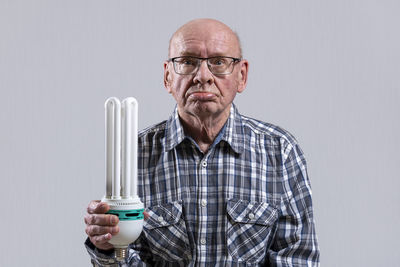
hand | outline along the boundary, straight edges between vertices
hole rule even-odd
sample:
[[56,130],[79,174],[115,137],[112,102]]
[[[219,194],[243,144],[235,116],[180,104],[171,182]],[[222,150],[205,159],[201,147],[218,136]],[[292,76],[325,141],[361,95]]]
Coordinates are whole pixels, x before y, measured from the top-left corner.
[[110,208],[108,204],[101,202],[98,200],[94,200],[89,203],[87,209],[87,213],[84,218],[86,226],[85,230],[90,240],[98,249],[105,250],[109,250],[114,248],[113,245],[108,242],[112,237],[112,235],[116,235],[119,231],[119,227],[117,225],[119,221],[118,217],[114,215],[109,214],[105,214]]

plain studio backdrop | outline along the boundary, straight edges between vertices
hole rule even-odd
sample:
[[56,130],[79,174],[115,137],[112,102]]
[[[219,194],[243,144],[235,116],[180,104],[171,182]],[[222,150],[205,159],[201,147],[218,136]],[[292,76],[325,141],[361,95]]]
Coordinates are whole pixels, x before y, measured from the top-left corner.
[[83,244],[86,237],[83,218],[89,200],[102,198],[104,191],[104,101],[111,96],[123,97],[134,96],[139,100],[139,129],[167,119],[176,104],[163,87],[163,62],[167,57],[168,39],[179,26],[194,18],[208,17],[222,20],[240,35],[244,56],[250,63],[248,87],[234,100],[242,114],[282,126],[295,135],[306,155],[312,187],[316,225],[321,251],[322,266],[399,266],[400,258],[399,232],[400,214],[399,174],[400,54],[400,5],[398,1],[348,1],[171,1],[97,0],[90,1],[0,0],[0,86],[2,100],[0,118],[1,221],[1,266],[89,266],[89,258]]

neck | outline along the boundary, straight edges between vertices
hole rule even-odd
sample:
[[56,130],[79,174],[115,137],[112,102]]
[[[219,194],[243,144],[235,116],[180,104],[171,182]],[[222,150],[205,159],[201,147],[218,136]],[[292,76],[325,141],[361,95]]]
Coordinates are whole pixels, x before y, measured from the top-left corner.
[[229,116],[230,108],[222,113],[214,116],[208,116],[202,117],[195,114],[190,114],[182,112],[178,109],[178,113],[180,117],[183,128],[186,134],[192,137],[196,142],[200,148],[203,153],[206,153],[212,144],[227,120]]

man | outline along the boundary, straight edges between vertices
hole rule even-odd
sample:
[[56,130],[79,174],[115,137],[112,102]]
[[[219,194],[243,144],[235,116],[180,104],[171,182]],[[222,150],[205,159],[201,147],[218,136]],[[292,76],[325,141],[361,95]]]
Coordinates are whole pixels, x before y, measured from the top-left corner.
[[[164,64],[164,84],[167,90],[176,100],[177,106],[170,119],[143,131],[139,134],[139,172],[138,191],[147,211],[142,235],[131,247],[127,265],[178,266],[319,266],[319,252],[314,224],[310,184],[307,175],[304,156],[294,137],[281,128],[240,115],[232,102],[236,94],[244,90],[247,82],[248,62],[242,58],[238,37],[229,27],[218,21],[210,19],[197,19],[184,25],[174,33],[170,41],[169,58]],[[109,209],[108,204],[91,201],[85,219],[88,238],[86,245],[93,262],[101,266],[112,266],[112,245],[107,242],[118,232],[118,217],[103,214]]]

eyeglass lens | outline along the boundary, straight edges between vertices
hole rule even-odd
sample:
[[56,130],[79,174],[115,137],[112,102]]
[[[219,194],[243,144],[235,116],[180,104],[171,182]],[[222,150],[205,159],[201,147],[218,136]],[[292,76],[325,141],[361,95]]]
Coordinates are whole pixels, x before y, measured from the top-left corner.
[[[180,74],[192,74],[196,72],[201,63],[203,59],[192,57],[178,57],[173,60],[174,64],[175,71]],[[210,70],[214,74],[228,74],[232,72],[233,68],[232,69],[234,59],[227,57],[213,57],[207,59],[207,64]]]

